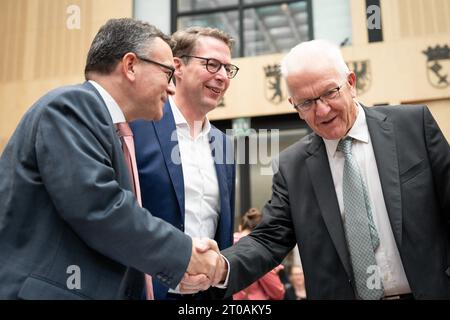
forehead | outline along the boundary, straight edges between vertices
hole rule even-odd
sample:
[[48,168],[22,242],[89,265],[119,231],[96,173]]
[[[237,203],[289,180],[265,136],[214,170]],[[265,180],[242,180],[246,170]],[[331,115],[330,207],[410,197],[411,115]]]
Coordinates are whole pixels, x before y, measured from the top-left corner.
[[321,94],[325,91],[339,85],[343,81],[342,77],[336,69],[331,67],[325,68],[310,67],[312,68],[303,69],[292,74],[287,77],[287,85],[292,96],[299,97],[309,98],[316,95]]
[[213,37],[207,36],[200,36],[197,40],[193,51],[193,55],[204,56],[204,57],[215,58],[224,62],[228,63],[231,58],[231,53],[229,48],[226,43],[219,39]]
[[172,51],[170,47],[165,41],[160,38],[155,38],[153,41],[151,48],[151,57],[159,62],[165,63],[169,63],[170,61],[170,65],[172,65],[173,59]]

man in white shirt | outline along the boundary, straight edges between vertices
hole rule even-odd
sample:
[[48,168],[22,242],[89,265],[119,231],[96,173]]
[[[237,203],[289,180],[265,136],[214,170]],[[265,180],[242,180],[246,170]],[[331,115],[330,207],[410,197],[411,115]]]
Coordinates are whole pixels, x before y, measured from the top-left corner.
[[[162,115],[162,106],[174,89],[170,82],[174,70],[170,39],[152,25],[131,19],[111,19],[99,30],[90,48],[85,69],[86,83],[58,88],[39,99],[23,117],[0,158],[0,299],[142,299],[144,289],[144,273],[156,277],[174,289],[186,272],[212,274],[219,260],[217,253],[211,250],[205,252],[194,249],[199,241],[191,238],[169,224],[155,217],[140,206],[133,191],[130,174],[115,126],[137,119],[159,119]],[[217,245],[211,240],[207,244],[218,251]]]
[[[136,155],[139,172],[143,205],[155,215],[169,222],[182,231],[193,237],[215,239],[221,250],[231,246],[234,224],[235,169],[232,150],[226,148],[232,145],[228,138],[210,123],[207,117],[208,112],[216,108],[229,86],[231,79],[238,73],[238,68],[231,63],[231,52],[233,41],[230,36],[220,30],[211,28],[194,27],[175,32],[172,37],[176,44],[173,49],[175,69],[176,94],[165,104],[163,118],[158,122],[138,121],[131,124],[136,144]],[[213,298],[213,292],[209,291],[191,295],[182,295],[178,289],[170,290],[165,284],[155,279],[153,284],[156,299],[206,299]]]
[[[251,234],[236,245],[222,252],[229,264],[223,263],[221,279],[227,287],[225,297],[243,288],[277,265],[294,246],[298,243],[303,266],[308,299],[450,299],[450,150],[448,144],[428,109],[424,106],[389,106],[366,108],[356,101],[356,78],[346,65],[338,47],[322,39],[302,43],[292,49],[282,62],[282,70],[290,95],[289,101],[314,132],[280,153],[277,172],[273,177],[273,196],[263,209],[263,221]],[[183,280],[191,288],[200,277]]]

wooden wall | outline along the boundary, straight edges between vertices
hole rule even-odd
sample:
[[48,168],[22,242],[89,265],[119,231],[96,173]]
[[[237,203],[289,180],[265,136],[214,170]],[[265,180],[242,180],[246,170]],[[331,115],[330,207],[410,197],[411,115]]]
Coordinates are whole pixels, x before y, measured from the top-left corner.
[[0,54],[0,153],[22,116],[32,103],[49,90],[61,85],[81,82],[85,79],[83,73],[87,51],[93,38],[101,25],[105,23],[109,18],[132,17],[132,0],[0,0],[0,34],[2,38]]
[[[0,153],[24,113],[32,103],[50,89],[65,84],[83,82],[83,72],[86,55],[91,41],[100,26],[109,18],[132,16],[132,0],[1,0],[0,5],[0,33],[2,37],[0,56]],[[352,11],[352,46],[342,48],[346,62],[367,62],[366,88],[359,93],[359,99],[366,104],[427,103],[432,111],[448,140],[450,140],[450,86],[436,89],[430,81],[430,71],[424,51],[429,47],[450,45],[450,0],[381,0],[381,6],[384,42],[367,43],[366,16],[363,0],[350,0]],[[237,77],[233,80],[224,100],[224,107],[217,108],[210,115],[210,119],[225,119],[294,112],[287,102],[285,86],[281,81],[283,100],[278,103],[269,101],[272,94],[268,87],[274,79],[266,76],[264,68],[280,62],[283,54],[234,59],[234,63],[241,68]],[[66,10],[71,4],[80,7],[80,29],[69,29],[66,24],[71,16]],[[444,68],[442,74],[447,73],[450,82],[450,59],[440,61]]]

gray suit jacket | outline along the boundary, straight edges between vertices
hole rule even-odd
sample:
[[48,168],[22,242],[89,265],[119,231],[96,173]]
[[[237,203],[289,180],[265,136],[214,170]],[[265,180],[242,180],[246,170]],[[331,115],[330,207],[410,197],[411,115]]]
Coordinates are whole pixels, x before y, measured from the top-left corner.
[[[409,283],[415,298],[450,298],[450,151],[449,146],[428,109],[423,106],[380,107],[364,108],[375,155],[389,218]],[[250,236],[242,239],[233,247],[222,252],[230,262],[230,278],[226,296],[243,288],[280,263],[287,253],[298,243],[303,266],[308,299],[355,299],[351,265],[335,190],[323,140],[313,133],[304,138],[281,153],[279,159],[279,171],[273,177],[273,196],[263,209],[263,221]]]
[[[182,277],[189,262],[191,251],[191,241],[186,235],[166,222],[154,217],[146,210],[139,206],[131,189],[130,180],[121,150],[121,146],[105,104],[93,86],[87,82],[82,85],[64,87],[53,90],[36,102],[24,116],[6,147],[0,159],[0,299],[124,299],[141,298],[143,290],[143,272],[150,274],[171,287],[175,287]],[[73,288],[75,274],[72,265],[80,269],[80,289]]]

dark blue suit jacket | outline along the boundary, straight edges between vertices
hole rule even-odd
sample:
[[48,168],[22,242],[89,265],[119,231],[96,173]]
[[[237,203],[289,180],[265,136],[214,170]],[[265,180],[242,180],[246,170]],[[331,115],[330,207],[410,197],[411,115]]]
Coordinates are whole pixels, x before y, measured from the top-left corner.
[[[138,120],[131,124],[134,136],[141,191],[143,206],[151,211],[153,215],[159,217],[184,231],[185,211],[184,178],[183,180],[182,164],[177,164],[172,161],[172,152],[177,158],[178,146],[175,121],[168,101],[164,107],[164,116],[159,122]],[[215,127],[211,125],[210,140],[219,185],[220,197],[220,205],[219,222],[216,232],[215,238],[221,250],[232,245],[232,237],[234,224],[235,174],[233,151],[229,138]],[[154,291],[156,299],[165,299],[169,288],[157,280],[154,280]],[[217,144],[213,142],[222,142]]]

